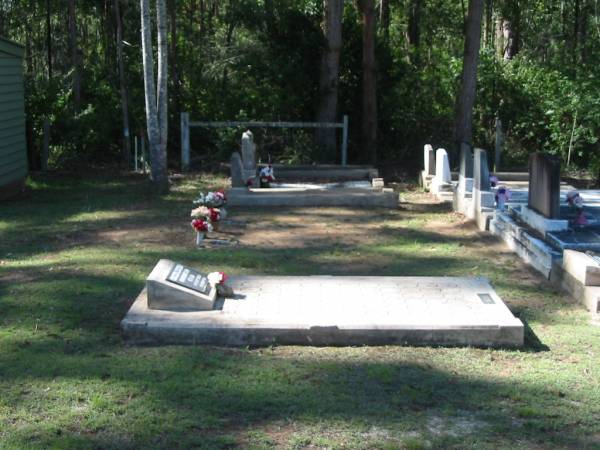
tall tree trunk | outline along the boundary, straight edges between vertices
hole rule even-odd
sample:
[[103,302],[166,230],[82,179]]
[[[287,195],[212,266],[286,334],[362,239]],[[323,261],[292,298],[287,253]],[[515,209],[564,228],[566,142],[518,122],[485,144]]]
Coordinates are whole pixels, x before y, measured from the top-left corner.
[[375,5],[373,0],[358,0],[362,15],[362,65],[363,71],[362,84],[363,90],[362,113],[362,134],[364,158],[367,161],[374,164],[377,159],[377,101],[376,78],[375,41],[376,22]]
[[465,39],[461,85],[457,101],[456,119],[455,124],[454,136],[455,152],[463,142],[471,145],[472,137],[472,125],[473,109],[476,93],[477,71],[479,56],[482,14],[483,10],[483,0],[469,0],[466,34]]
[[408,20],[407,39],[410,46],[414,47],[418,47],[420,44],[420,22],[422,7],[422,0],[410,0],[408,7]]
[[[170,78],[172,89],[172,95],[170,96],[172,100],[172,110],[177,117],[181,111],[180,86],[179,72],[177,63],[178,61],[178,47],[177,43],[178,39],[177,18],[177,0],[169,0],[167,4],[170,28],[170,37],[169,66],[171,71]],[[172,134],[175,138],[177,144],[179,141],[179,120],[174,120],[175,130]]]
[[579,37],[579,33],[580,11],[581,11],[580,4],[580,0],[574,0],[574,18],[573,29],[572,44],[573,48],[572,55],[573,60],[572,61],[574,65],[577,64],[578,44]]
[[52,70],[52,50],[51,27],[51,17],[50,0],[46,0],[46,39],[47,55],[47,59],[48,79],[51,80],[53,75]]
[[[316,118],[317,122],[335,122],[337,113],[338,99],[339,65],[342,42],[342,28],[343,0],[324,0],[324,9],[325,13],[323,25],[323,31],[325,39],[325,47],[321,59],[319,85],[319,103]],[[329,160],[335,157],[336,141],[335,129],[316,128],[315,133],[315,140],[318,147],[324,152],[325,160]]]
[[122,21],[120,9],[120,4],[121,0],[114,0],[114,4],[115,20],[117,32],[117,55],[119,74],[120,89],[122,113],[122,131],[123,135],[122,150],[122,160],[126,167],[130,164],[131,157],[130,142],[129,120],[128,117],[128,96],[125,71],[124,71],[123,48],[123,40]]
[[[154,76],[154,63],[151,32],[152,27],[149,0],[140,0],[141,12],[141,33],[144,75],[147,131],[150,150],[152,180],[157,191],[162,193],[168,191],[168,182],[166,160],[166,75],[166,17],[164,0],[157,0],[158,34],[159,38],[158,53],[159,64],[158,75],[158,97]],[[164,131],[164,135],[160,132]]]
[[166,4],[166,0],[157,0],[157,18],[158,40],[158,56],[157,99],[157,113],[159,129],[159,153],[156,159],[159,164],[161,190],[168,191],[167,160],[168,126],[168,43],[167,34],[168,24]]
[[68,22],[69,32],[69,48],[71,57],[72,75],[72,90],[74,111],[77,115],[80,111],[81,97],[81,80],[80,76],[79,53],[77,42],[76,12],[75,7],[75,0],[68,0],[68,14],[69,18]]
[[383,36],[386,42],[390,41],[389,40],[390,13],[390,0],[380,0],[380,19],[381,27],[383,30]]
[[485,20],[484,25],[484,29],[483,44],[485,48],[493,48],[494,42],[494,32],[493,9],[493,0],[485,0],[485,13],[484,18]]

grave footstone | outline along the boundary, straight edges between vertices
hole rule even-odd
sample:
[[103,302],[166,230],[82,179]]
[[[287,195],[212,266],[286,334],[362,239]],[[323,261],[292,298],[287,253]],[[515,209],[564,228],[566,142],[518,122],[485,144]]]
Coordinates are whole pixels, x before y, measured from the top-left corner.
[[193,311],[212,310],[217,294],[216,288],[208,282],[207,275],[178,263],[165,259],[161,259],[154,268],[146,280],[146,284],[148,303],[148,308],[152,309],[176,311]]
[[230,167],[232,183],[232,187],[245,187],[245,181],[244,176],[242,159],[238,151],[231,154]]
[[477,147],[474,151],[473,177],[473,199],[471,209],[469,216],[476,220],[480,230],[485,230],[489,229],[489,221],[492,215],[495,204],[494,194],[491,189],[488,161],[486,151]]
[[530,175],[529,182],[528,207],[549,219],[558,219],[560,214],[560,158],[556,156],[538,152],[530,155],[529,166]]

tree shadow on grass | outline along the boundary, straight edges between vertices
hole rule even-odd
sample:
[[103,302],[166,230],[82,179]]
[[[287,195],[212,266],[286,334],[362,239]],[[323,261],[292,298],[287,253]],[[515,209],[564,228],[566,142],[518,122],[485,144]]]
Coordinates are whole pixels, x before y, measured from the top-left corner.
[[[354,356],[358,349],[350,349],[348,356],[328,358],[283,358],[269,355],[269,351],[228,350],[205,347],[169,347],[158,349],[121,349],[102,346],[77,355],[64,354],[57,342],[41,340],[18,352],[0,353],[0,373],[5,383],[58,383],[82,393],[67,401],[85,406],[85,413],[68,415],[75,423],[51,415],[48,427],[12,429],[10,433],[17,444],[27,443],[39,446],[63,445],[70,442],[80,445],[94,444],[103,447],[132,447],[183,448],[219,442],[219,437],[231,433],[235,435],[277,424],[293,422],[310,428],[313,423],[359,431],[376,427],[389,431],[391,443],[416,434],[436,447],[458,445],[466,441],[480,442],[485,447],[544,443],[550,434],[555,445],[581,445],[585,443],[574,425],[582,420],[561,396],[543,382],[521,382],[499,376],[475,377],[459,365],[445,369],[428,364],[408,361],[410,356],[400,356],[398,361],[373,362]],[[27,396],[18,395],[8,400],[12,408],[28,407]],[[106,401],[89,403],[87,385],[104,395]],[[96,421],[104,424],[99,430]]]

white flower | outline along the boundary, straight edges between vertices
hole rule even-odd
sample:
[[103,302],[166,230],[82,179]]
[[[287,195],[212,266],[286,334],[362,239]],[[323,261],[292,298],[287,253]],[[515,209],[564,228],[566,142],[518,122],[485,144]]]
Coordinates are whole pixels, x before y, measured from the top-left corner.
[[208,280],[211,285],[215,286],[219,284],[223,281],[223,277],[221,272],[212,272],[207,275]]

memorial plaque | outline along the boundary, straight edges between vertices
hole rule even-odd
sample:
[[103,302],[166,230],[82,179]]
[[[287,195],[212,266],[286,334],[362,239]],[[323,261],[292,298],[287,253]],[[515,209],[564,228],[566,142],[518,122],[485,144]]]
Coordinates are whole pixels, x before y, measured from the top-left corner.
[[166,259],[161,259],[147,278],[146,283],[148,307],[152,309],[179,311],[191,311],[212,310],[217,294],[216,287],[210,284],[206,275],[196,270]]
[[177,284],[201,293],[205,295],[209,293],[211,288],[207,277],[203,274],[180,264],[175,264],[167,277],[167,280]]
[[549,219],[558,219],[560,216],[560,157],[538,152],[531,154],[529,162],[529,181],[528,206],[538,213]]
[[485,293],[481,293],[477,294],[482,302],[482,303],[487,304],[495,304],[494,300],[493,299],[489,294]]

